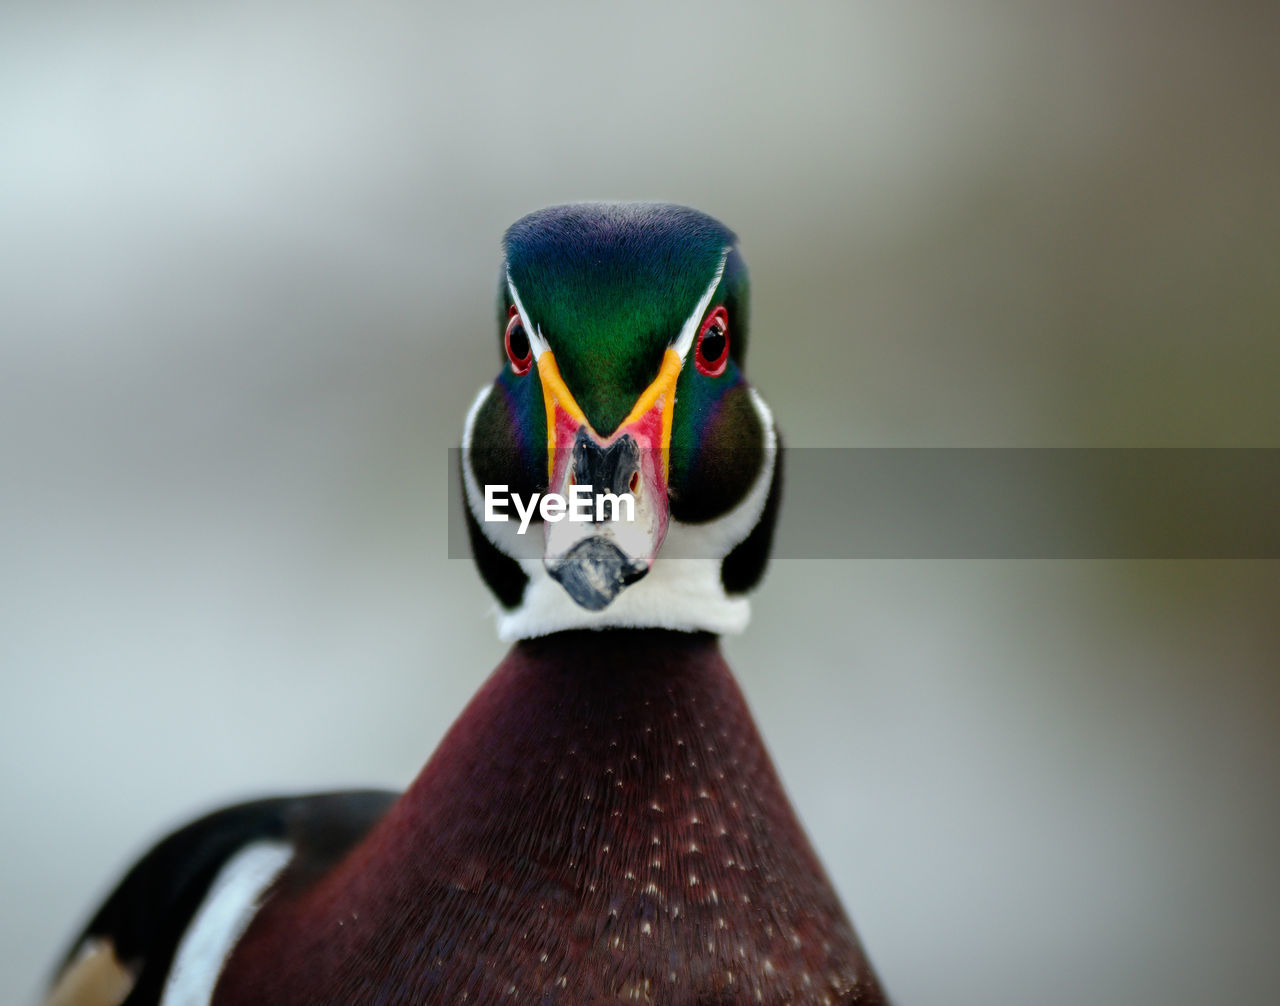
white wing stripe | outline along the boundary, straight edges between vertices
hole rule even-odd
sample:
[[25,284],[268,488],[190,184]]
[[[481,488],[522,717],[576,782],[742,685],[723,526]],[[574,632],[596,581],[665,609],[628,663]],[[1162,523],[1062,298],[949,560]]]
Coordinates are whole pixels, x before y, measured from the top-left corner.
[[258,909],[261,897],[290,859],[293,850],[288,844],[276,842],[258,842],[243,849],[223,866],[179,944],[159,1006],[209,1006],[216,982],[226,961]]

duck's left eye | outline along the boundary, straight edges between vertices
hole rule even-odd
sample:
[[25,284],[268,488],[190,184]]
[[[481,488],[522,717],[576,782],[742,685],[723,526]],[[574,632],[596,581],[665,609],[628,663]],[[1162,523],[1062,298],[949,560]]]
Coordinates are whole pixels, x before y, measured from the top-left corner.
[[696,345],[695,356],[695,363],[699,372],[706,376],[713,377],[720,376],[725,370],[729,357],[729,331],[727,311],[723,306],[719,306],[709,313],[702,325]]
[[513,369],[518,376],[528,373],[532,363],[532,351],[528,336],[517,310],[513,305],[509,311],[509,318],[504,337],[505,349]]

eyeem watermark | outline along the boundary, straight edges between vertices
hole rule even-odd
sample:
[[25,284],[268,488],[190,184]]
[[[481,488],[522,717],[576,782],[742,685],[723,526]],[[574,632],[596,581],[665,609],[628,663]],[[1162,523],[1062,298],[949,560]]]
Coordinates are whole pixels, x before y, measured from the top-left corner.
[[[773,557],[781,559],[1251,559],[1280,560],[1280,448],[790,448],[786,452],[786,483],[773,541]],[[449,451],[448,555],[458,559],[472,556],[459,450]],[[670,558],[723,558],[724,541],[712,530],[702,535],[695,524],[690,534],[669,535],[660,555]],[[520,512],[502,486],[494,486],[497,518],[528,524],[536,517],[541,500],[519,500]],[[494,454],[485,470],[502,477],[492,465],[508,462],[506,453]],[[730,454],[730,469],[759,463],[747,454],[738,463]],[[536,559],[533,535],[519,537]],[[634,505],[638,519],[643,519],[643,500],[638,494]],[[565,505],[547,503],[554,513],[569,513]],[[595,504],[578,503],[579,513]]]
[[569,498],[557,493],[534,493],[524,499],[517,493],[510,493],[508,484],[486,484],[484,488],[484,521],[489,522],[506,522],[511,519],[507,512],[508,503],[512,506],[519,521],[518,534],[524,535],[535,513],[539,514],[544,522],[556,523],[567,518],[572,522],[600,522],[615,519],[631,522],[635,521],[635,499],[632,493],[617,494],[610,492],[596,493],[590,484],[577,484],[570,486]]

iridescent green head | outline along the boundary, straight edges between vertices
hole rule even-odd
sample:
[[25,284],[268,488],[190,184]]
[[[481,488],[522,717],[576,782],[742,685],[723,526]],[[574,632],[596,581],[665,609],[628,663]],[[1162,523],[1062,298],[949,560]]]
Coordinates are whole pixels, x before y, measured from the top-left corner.
[[[734,631],[746,623],[745,593],[761,576],[767,556],[779,488],[776,439],[768,409],[744,379],[749,278],[734,234],[716,220],[691,208],[655,203],[583,203],[550,208],[522,218],[507,231],[499,280],[498,325],[504,368],[471,408],[464,437],[464,472],[472,542],[480,570],[504,607],[502,635],[517,638],[573,627],[622,625]],[[566,498],[571,512],[562,517],[542,505],[547,495]],[[521,525],[520,515],[536,493],[540,508]]]

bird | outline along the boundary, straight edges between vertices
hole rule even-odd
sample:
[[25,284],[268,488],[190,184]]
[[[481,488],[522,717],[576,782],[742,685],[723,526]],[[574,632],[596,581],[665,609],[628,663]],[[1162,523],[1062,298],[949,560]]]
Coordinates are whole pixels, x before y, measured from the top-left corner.
[[502,369],[466,412],[460,456],[463,513],[476,568],[496,600],[498,635],[512,647],[458,717],[415,780],[401,793],[371,790],[278,797],[219,810],[165,837],[132,867],[73,942],[51,982],[45,1006],[238,1006],[242,1004],[667,1003],[881,1004],[887,996],[790,802],[720,645],[720,637],[747,628],[751,593],[766,571],[782,494],[783,455],[771,410],[746,378],[749,277],[736,235],[705,212],[666,203],[590,202],[548,207],[515,221],[503,237],[495,327]]

